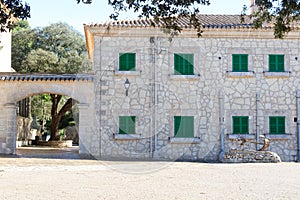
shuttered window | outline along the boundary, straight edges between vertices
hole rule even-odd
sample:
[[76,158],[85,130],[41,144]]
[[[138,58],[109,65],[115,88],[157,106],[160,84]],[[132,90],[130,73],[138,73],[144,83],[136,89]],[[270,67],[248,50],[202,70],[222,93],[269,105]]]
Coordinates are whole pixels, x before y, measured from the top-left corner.
[[232,71],[235,72],[248,72],[248,54],[233,54],[232,57]]
[[174,54],[174,74],[177,75],[194,75],[194,55],[192,54]]
[[248,134],[249,132],[249,117],[247,116],[234,116],[232,117],[233,127],[233,134]]
[[119,116],[119,134],[135,134],[135,123],[136,117],[134,116]]
[[284,55],[269,55],[269,71],[272,72],[284,72]]
[[270,134],[285,134],[285,117],[283,116],[270,116],[269,119],[269,124]]
[[174,137],[177,138],[193,138],[194,136],[194,117],[192,116],[174,116]]
[[136,54],[134,53],[120,53],[119,58],[119,70],[122,71],[135,71],[136,63]]

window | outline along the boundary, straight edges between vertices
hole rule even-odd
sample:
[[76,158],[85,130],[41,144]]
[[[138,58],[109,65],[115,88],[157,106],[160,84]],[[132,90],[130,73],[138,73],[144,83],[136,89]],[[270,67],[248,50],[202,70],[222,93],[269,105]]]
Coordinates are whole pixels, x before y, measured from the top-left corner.
[[270,116],[269,119],[269,128],[270,134],[285,134],[285,117],[283,116]]
[[232,54],[232,71],[235,72],[248,72],[248,54]]
[[192,54],[174,54],[174,74],[177,75],[194,75],[194,55]]
[[134,53],[120,53],[119,58],[119,70],[122,71],[135,71],[136,63],[136,54]]
[[232,117],[233,127],[233,134],[248,134],[249,132],[249,117],[247,116],[234,116]]
[[135,123],[136,117],[134,116],[119,116],[119,134],[135,134]]
[[194,136],[194,117],[192,116],[174,116],[174,137],[177,138],[193,138]]
[[284,55],[269,55],[269,72],[284,72]]

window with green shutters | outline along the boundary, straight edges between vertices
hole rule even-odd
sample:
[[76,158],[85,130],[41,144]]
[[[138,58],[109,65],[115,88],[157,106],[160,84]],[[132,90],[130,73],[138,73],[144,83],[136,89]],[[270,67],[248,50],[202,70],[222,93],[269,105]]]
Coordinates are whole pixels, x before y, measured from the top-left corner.
[[120,53],[119,56],[119,70],[122,71],[135,71],[136,63],[136,54],[134,53]]
[[194,75],[194,55],[192,54],[174,54],[174,74],[177,75]]
[[233,134],[248,134],[249,132],[249,117],[247,116],[234,116],[232,117],[233,127]]
[[193,138],[194,136],[194,117],[192,116],[174,116],[174,137],[177,138]]
[[135,125],[136,117],[134,116],[119,116],[119,134],[135,134]]
[[284,55],[269,55],[269,72],[284,72]]
[[269,128],[270,134],[285,134],[285,117],[283,116],[270,116],[269,119]]
[[235,72],[248,72],[248,54],[233,54],[232,57],[232,71]]

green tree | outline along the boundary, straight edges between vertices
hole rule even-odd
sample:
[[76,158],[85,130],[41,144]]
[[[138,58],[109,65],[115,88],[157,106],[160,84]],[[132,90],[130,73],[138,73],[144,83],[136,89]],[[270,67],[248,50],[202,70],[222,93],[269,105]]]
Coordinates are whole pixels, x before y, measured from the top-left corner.
[[[250,15],[253,19],[254,26],[257,28],[261,28],[265,23],[274,23],[274,34],[275,38],[283,38],[287,33],[291,31],[294,23],[299,20],[300,16],[300,0],[254,0],[252,5],[249,7],[255,6],[254,13]],[[245,5],[243,15],[244,16],[248,8]]]
[[[84,38],[81,34],[65,23],[55,23],[46,27],[33,29],[28,28],[20,29],[13,31],[13,47],[12,51],[16,57],[22,57],[22,60],[13,60],[13,67],[20,63],[22,64],[16,70],[19,72],[42,73],[77,73],[88,72],[91,68],[91,64],[88,58]],[[56,139],[58,134],[59,123],[64,115],[72,109],[72,107],[76,102],[71,98],[65,99],[64,95],[56,94],[50,94],[51,108],[51,122],[50,131],[51,133],[50,140]],[[24,45],[24,51],[20,51],[18,45]],[[30,36],[26,35],[30,32]],[[14,38],[15,35],[19,37]]]
[[0,0],[0,32],[4,32],[12,29],[14,24],[16,21],[16,19],[22,19],[22,20],[26,19],[30,17],[30,7],[27,3],[23,3],[22,0]]
[[[210,5],[210,0],[176,0],[178,1],[170,0],[108,0],[108,4],[112,6],[115,12],[109,16],[113,19],[117,19],[120,12],[124,12],[131,10],[139,14],[140,17],[149,18],[153,18],[156,23],[160,22],[165,30],[172,35],[177,34],[182,30],[178,23],[178,18],[182,17],[186,17],[190,20],[190,25],[196,29],[199,37],[201,34],[201,24],[197,18],[197,15],[200,11],[198,5]],[[298,21],[300,16],[300,2],[297,0],[255,0],[255,3],[259,9],[252,16],[254,19],[254,26],[258,28],[262,27],[265,22],[274,22],[274,34],[275,38],[283,38],[285,34],[292,30],[291,29],[293,22]],[[27,3],[23,4],[21,0],[0,0],[1,4],[0,5],[1,11],[0,16],[0,31],[2,32],[12,28],[14,21],[11,17],[22,19],[27,19],[30,15],[30,7]],[[74,0],[78,3],[92,4],[92,0]],[[244,11],[241,15],[245,15],[247,6],[244,6]]]
[[20,21],[16,23],[14,28],[12,32],[12,46],[11,51],[12,57],[11,55],[12,63],[12,68],[18,72],[21,72],[22,70],[23,61],[25,60],[30,51],[36,49],[35,44],[36,46],[36,35],[35,31],[31,29],[28,22],[26,21]]

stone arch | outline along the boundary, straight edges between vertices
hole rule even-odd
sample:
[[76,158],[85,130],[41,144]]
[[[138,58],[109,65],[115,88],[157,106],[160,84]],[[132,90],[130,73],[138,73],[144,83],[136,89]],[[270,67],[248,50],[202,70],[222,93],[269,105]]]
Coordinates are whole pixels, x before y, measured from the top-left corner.
[[97,148],[97,143],[94,139],[95,144],[91,144],[93,141],[93,135],[98,135],[94,128],[95,120],[94,97],[94,83],[91,81],[5,81],[0,84],[0,89],[4,89],[5,91],[0,99],[0,153],[5,154],[16,154],[16,126],[17,128],[16,119],[17,111],[16,103],[20,100],[24,98],[38,94],[47,93],[60,94],[68,96],[74,99],[78,102],[79,116],[79,133],[80,137],[79,146],[81,154],[85,154],[96,155],[95,152],[98,152],[98,148],[91,149],[92,146]]

